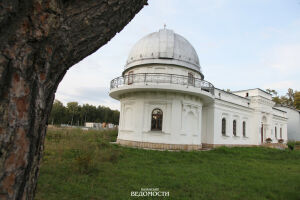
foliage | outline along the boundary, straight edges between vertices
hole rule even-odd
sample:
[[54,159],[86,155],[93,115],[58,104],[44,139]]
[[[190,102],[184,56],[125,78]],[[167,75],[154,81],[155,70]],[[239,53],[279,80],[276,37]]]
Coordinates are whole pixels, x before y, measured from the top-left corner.
[[[289,88],[286,94],[287,95],[282,96],[278,96],[278,94],[276,90],[272,89],[266,89],[266,91],[270,93],[272,95],[272,99],[276,104],[280,104],[285,106],[294,107],[298,109],[299,109],[300,107],[300,92],[294,91],[293,89]],[[297,107],[298,105],[298,108]]]
[[273,96],[277,96],[277,94],[278,94],[276,90],[272,89],[267,89],[265,90]]
[[[299,199],[300,193],[300,151],[292,151],[258,147],[246,148],[229,148],[223,147],[208,151],[194,151],[190,152],[176,151],[156,151],[122,147],[108,143],[116,140],[116,131],[83,131],[79,129],[56,129],[48,129],[45,145],[45,151],[40,170],[40,176],[37,190],[36,199],[50,200],[63,199],[130,199],[130,191],[138,191],[142,188],[158,188],[162,191],[169,191],[170,197],[165,199],[223,199],[275,199]],[[91,164],[81,172],[75,160],[80,155],[91,155]]]
[[119,122],[119,111],[117,110],[111,110],[110,108],[102,106],[98,106],[98,107],[91,105],[87,104],[79,105],[78,102],[71,102],[67,103],[67,106],[64,106],[60,101],[56,100],[55,100],[53,104],[52,110],[49,119],[49,124],[54,124],[58,125],[63,124],[78,125],[84,125],[85,122],[101,122],[112,123],[117,125]]
[[284,139],[278,139],[279,144],[280,143],[283,143],[284,141]]
[[270,138],[266,138],[266,142],[268,143],[272,142],[272,139]]
[[294,104],[295,108],[300,110],[300,92],[298,92],[296,91],[294,95]]
[[294,150],[296,143],[295,141],[288,141],[287,143],[288,147],[290,150]]

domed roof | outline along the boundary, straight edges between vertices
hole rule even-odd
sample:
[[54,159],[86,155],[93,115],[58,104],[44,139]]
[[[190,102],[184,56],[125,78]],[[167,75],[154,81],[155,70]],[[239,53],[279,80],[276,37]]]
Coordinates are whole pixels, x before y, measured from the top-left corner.
[[132,67],[145,64],[155,64],[153,63],[162,64],[169,64],[176,65],[188,68],[199,72],[203,76],[201,72],[200,67],[198,56],[195,50],[191,44],[183,37],[175,33],[171,30],[167,29],[162,29],[157,32],[152,33],[144,37],[137,42],[132,49],[128,57],[125,69],[126,70]]

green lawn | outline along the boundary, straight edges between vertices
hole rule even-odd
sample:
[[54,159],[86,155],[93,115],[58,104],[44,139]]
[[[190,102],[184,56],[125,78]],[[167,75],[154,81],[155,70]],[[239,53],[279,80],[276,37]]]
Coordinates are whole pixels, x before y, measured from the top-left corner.
[[[266,148],[228,148],[224,147],[209,151],[180,152],[158,151],[119,147],[108,142],[115,140],[117,132],[113,131],[102,132],[98,131],[84,131],[73,129],[53,129],[48,130],[46,139],[44,156],[41,166],[37,190],[36,199],[51,199],[55,200],[66,199],[146,199],[141,197],[130,197],[130,191],[138,191],[142,188],[158,188],[162,191],[169,191],[170,196],[163,199],[223,199],[300,199],[300,151],[279,150]],[[158,196],[151,199],[160,199]]]

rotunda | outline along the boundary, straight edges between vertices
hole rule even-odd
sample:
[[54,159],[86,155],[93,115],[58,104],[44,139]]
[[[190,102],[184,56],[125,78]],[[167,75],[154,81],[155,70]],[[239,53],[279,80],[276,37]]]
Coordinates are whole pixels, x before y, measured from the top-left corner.
[[214,98],[214,86],[210,83],[204,80],[197,53],[193,47],[185,38],[169,29],[162,29],[144,37],[135,44],[128,57],[122,76],[116,78],[111,81],[110,89],[110,96],[120,101],[121,105],[119,128],[117,143],[124,145],[146,148],[161,149],[181,149],[188,150],[201,148],[202,110],[203,106],[210,104]]

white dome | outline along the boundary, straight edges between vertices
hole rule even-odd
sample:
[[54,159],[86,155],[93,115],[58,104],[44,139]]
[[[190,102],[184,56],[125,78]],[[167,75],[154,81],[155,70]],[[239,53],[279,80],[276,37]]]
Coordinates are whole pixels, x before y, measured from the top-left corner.
[[171,30],[166,29],[162,29],[157,32],[152,33],[144,37],[137,42],[132,49],[128,57],[124,72],[128,69],[139,65],[150,64],[168,64],[180,66],[188,68],[197,71],[203,76],[201,72],[200,67],[198,56],[195,50],[191,44],[183,37],[175,33]]

